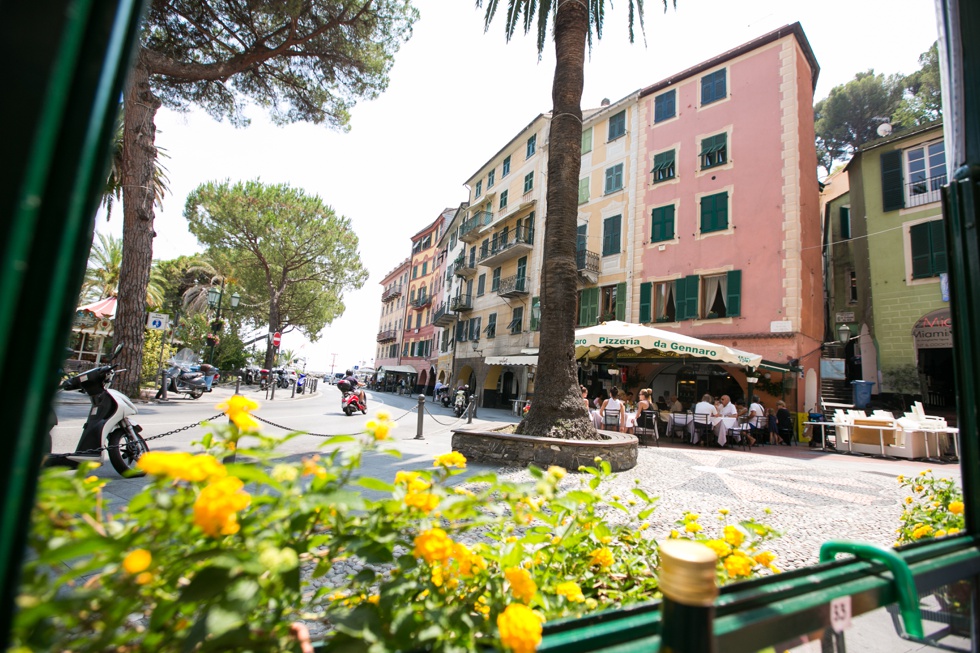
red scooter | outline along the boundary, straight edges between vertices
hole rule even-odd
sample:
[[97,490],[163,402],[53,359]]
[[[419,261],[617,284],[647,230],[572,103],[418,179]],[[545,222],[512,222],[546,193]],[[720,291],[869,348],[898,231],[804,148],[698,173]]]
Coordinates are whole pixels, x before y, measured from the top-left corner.
[[349,382],[345,380],[340,380],[337,385],[338,389],[342,391],[341,406],[342,410],[347,416],[351,416],[355,412],[359,410],[366,415],[366,404],[362,403],[358,394],[354,391]]

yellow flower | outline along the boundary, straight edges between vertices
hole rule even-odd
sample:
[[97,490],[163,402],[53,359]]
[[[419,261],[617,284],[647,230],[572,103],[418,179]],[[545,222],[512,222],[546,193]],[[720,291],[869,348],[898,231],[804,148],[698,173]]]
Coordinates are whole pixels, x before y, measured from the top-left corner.
[[905,479],[904,475],[899,475],[897,478],[898,482],[900,482],[900,483],[905,481]]
[[697,513],[686,513],[684,517],[684,521],[687,522],[695,521],[699,518],[699,514]]
[[947,531],[943,529],[941,529],[936,531],[935,536],[936,537],[938,538],[943,537],[947,535]]
[[729,514],[729,510],[724,508],[720,509],[718,511],[721,515],[726,516]]
[[964,503],[961,501],[954,501],[949,504],[948,508],[950,513],[957,514],[962,514],[964,510]]
[[922,492],[924,488],[923,487],[922,485],[915,485],[914,488],[913,488],[916,493],[918,493]]
[[775,559],[776,556],[772,553],[767,551],[764,551],[754,556],[754,560],[759,564],[763,566],[769,567]]
[[226,476],[227,472],[223,464],[209,454],[201,454],[195,455],[185,452],[158,452],[150,451],[140,457],[137,466],[146,473],[155,476],[164,476],[179,480],[195,482],[214,480]]
[[237,513],[247,507],[250,502],[250,495],[242,490],[244,484],[240,479],[233,477],[223,477],[211,483],[201,490],[193,506],[194,518],[194,523],[198,526],[209,536],[230,535],[238,532],[239,528]]
[[638,530],[642,532],[649,528],[649,524],[648,522],[644,522],[642,523],[641,523]]
[[434,494],[425,492],[419,493],[410,493],[405,496],[404,502],[406,506],[416,508],[426,514],[435,509],[438,505],[440,500],[438,496]]
[[389,412],[385,410],[379,410],[376,414],[376,419],[384,421],[391,421],[391,416]]
[[126,572],[133,574],[138,574],[145,571],[149,568],[152,561],[152,554],[148,551],[144,549],[134,549],[127,554],[123,560],[122,565]]
[[380,600],[380,596],[376,594],[372,595],[367,598],[367,602],[372,604],[374,605],[378,605]]
[[314,454],[313,456],[302,459],[302,476],[314,476],[321,479],[327,476],[327,472],[324,468],[317,464],[320,459],[319,454]]
[[514,543],[518,541],[520,539],[516,536],[508,536],[505,540],[506,543]]
[[145,585],[150,583],[153,579],[153,574],[147,571],[137,574],[135,578],[135,582],[139,585]]
[[906,498],[905,496],[905,503],[908,504],[909,504],[913,503],[913,499],[911,496],[907,496]]
[[548,475],[558,480],[564,478],[566,474],[566,470],[562,467],[552,465],[547,470],[547,475]]
[[382,441],[387,439],[391,429],[396,428],[396,423],[390,420],[388,412],[380,411],[376,414],[376,419],[372,419],[365,423],[365,431],[373,437],[377,441]]
[[933,528],[929,525],[917,525],[912,534],[912,539],[920,539],[931,534],[933,532]]
[[458,495],[471,497],[475,497],[475,495],[472,491],[465,488],[461,488],[457,487],[458,488],[454,488],[454,493]]
[[685,524],[685,531],[690,533],[694,533],[698,532],[702,530],[702,526],[694,521],[690,521]]
[[278,482],[290,482],[295,480],[299,475],[299,470],[294,465],[286,464],[276,464],[273,468],[271,474],[272,478]]
[[454,451],[449,453],[440,455],[435,457],[434,466],[440,466],[448,468],[453,467],[457,467],[463,470],[466,466],[466,458],[459,452]]
[[954,527],[953,528],[949,528],[947,531],[947,535],[954,535],[959,533],[961,529]]
[[670,539],[677,539],[680,537],[680,533],[675,529],[670,530],[670,536],[669,534]]
[[733,525],[728,525],[724,527],[724,538],[727,543],[734,547],[740,546],[744,539],[744,533],[737,527]]
[[526,604],[529,603],[537,591],[537,586],[530,574],[527,570],[519,567],[505,569],[505,577],[510,586],[510,593],[517,599]]
[[590,554],[592,566],[598,566],[604,569],[609,567],[613,564],[614,560],[612,552],[607,548],[603,547],[592,551]]
[[734,578],[742,576],[747,577],[751,574],[752,560],[744,555],[740,555],[736,553],[725,558],[723,562],[726,571],[730,577]]
[[715,552],[716,556],[720,559],[724,558],[732,553],[731,547],[725,542],[721,540],[708,540],[703,543]]
[[609,544],[613,540],[612,536],[603,536],[605,537],[600,538],[600,542],[603,544]]
[[414,540],[415,547],[412,554],[417,558],[421,558],[430,564],[447,560],[453,555],[454,549],[454,543],[444,530],[437,528],[432,528],[418,535]]
[[926,475],[928,471],[932,471],[930,470],[926,470],[919,472],[918,476],[924,476]]
[[598,606],[598,601],[594,598],[590,597],[585,599],[585,605],[588,609],[593,610]]
[[505,610],[497,617],[497,625],[502,645],[516,653],[534,653],[542,638],[542,620],[534,611],[522,604],[515,603],[507,606]]
[[259,403],[240,395],[234,395],[225,402],[216,406],[217,410],[222,410],[241,431],[254,431],[258,430],[258,424],[249,412],[259,408]]
[[556,588],[556,593],[572,603],[580,602],[584,602],[585,598],[582,593],[580,586],[576,583],[572,581],[569,581],[558,584]]
[[556,535],[552,537],[551,542],[552,545],[556,545],[560,543],[562,538]]
[[437,566],[433,566],[431,574],[431,581],[434,586],[439,587],[443,586],[443,572],[441,566],[435,565]]

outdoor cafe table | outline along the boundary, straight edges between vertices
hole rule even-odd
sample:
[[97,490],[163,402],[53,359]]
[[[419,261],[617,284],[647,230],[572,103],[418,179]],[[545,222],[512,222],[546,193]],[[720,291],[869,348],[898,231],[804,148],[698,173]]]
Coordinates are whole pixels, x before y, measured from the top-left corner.
[[737,416],[728,416],[726,417],[716,416],[711,417],[712,428],[717,438],[719,446],[724,447],[727,442],[727,434],[728,430],[736,426],[738,422]]

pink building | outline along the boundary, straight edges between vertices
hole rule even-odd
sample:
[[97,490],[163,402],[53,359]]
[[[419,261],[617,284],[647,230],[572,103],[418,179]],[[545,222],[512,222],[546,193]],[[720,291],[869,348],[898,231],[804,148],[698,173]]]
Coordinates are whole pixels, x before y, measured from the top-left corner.
[[781,396],[800,411],[816,402],[820,348],[823,333],[822,276],[819,195],[814,139],[813,94],[819,68],[799,22],[770,33],[642,90],[639,95],[639,169],[637,174],[633,274],[630,303],[632,320],[760,354],[766,359],[756,387],[749,389],[744,370],[695,365],[669,371],[677,377],[654,385],[678,389],[695,402],[702,392],[718,388],[714,379],[724,374],[747,394],[758,391],[769,406]]

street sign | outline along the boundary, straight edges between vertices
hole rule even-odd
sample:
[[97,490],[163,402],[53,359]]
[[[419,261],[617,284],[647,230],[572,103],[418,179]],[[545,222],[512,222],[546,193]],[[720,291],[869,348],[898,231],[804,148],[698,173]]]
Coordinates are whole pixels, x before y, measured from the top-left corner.
[[166,330],[169,325],[169,314],[157,313],[149,312],[147,320],[146,328],[157,330]]
[[272,337],[272,343],[273,347],[277,348],[280,346],[281,340],[281,333],[279,332],[275,332]]

